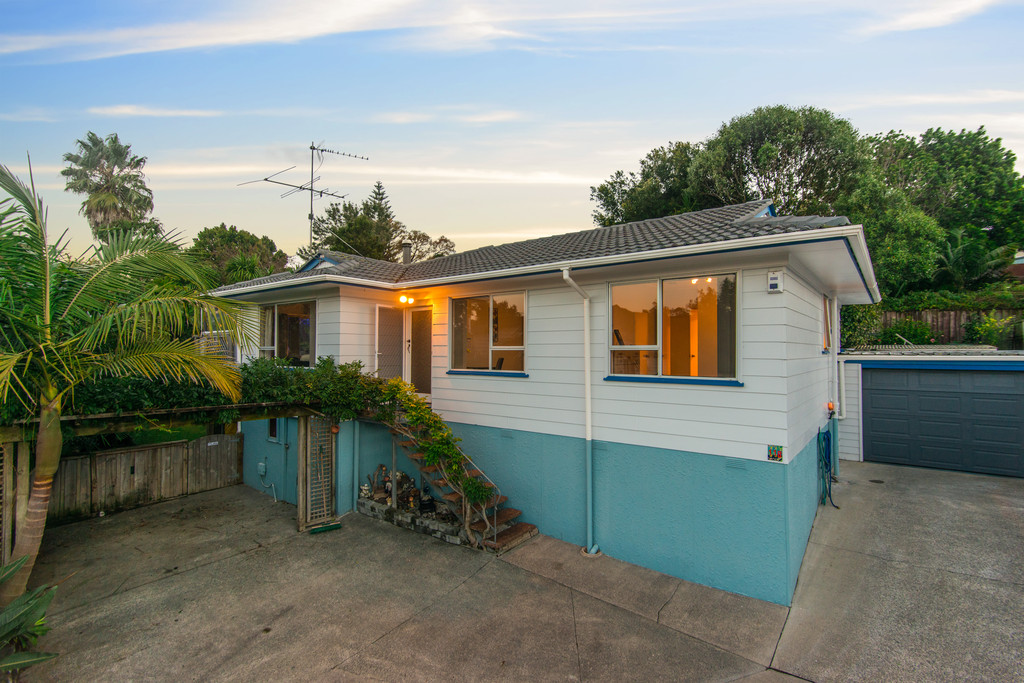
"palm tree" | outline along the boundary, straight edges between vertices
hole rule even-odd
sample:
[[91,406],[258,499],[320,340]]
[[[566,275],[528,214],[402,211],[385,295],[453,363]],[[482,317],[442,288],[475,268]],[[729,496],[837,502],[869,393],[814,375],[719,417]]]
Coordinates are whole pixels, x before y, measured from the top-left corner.
[[954,228],[950,232],[943,248],[938,255],[937,268],[933,277],[934,283],[939,286],[951,287],[956,291],[964,291],[998,279],[1003,276],[1007,268],[1012,262],[1017,247],[1010,244],[990,249],[979,239],[966,235],[964,228]]
[[95,237],[100,238],[104,236],[105,228],[116,222],[133,222],[140,221],[153,210],[153,193],[146,185],[143,170],[148,158],[131,154],[131,146],[121,142],[115,133],[102,138],[90,130],[84,140],[77,140],[77,153],[64,153],[63,160],[71,165],[60,172],[67,178],[66,191],[87,195],[79,212],[87,219]]
[[262,264],[257,254],[240,254],[227,261],[225,268],[225,280],[224,284],[229,284],[254,279],[272,274],[273,268]]
[[0,403],[21,405],[25,414],[38,417],[35,458],[27,516],[18,522],[13,556],[30,558],[16,576],[1,587],[0,600],[4,605],[24,591],[42,539],[51,486],[60,461],[62,445],[61,417],[75,387],[88,379],[105,376],[142,376],[150,379],[208,383],[234,400],[239,396],[240,380],[238,369],[227,356],[204,353],[198,335],[203,328],[222,330],[241,343],[254,338],[249,318],[240,304],[203,294],[208,284],[202,270],[193,265],[174,241],[160,237],[118,233],[79,259],[68,258],[66,240],[49,243],[42,200],[6,168],[0,165],[0,187],[8,196],[0,205]]

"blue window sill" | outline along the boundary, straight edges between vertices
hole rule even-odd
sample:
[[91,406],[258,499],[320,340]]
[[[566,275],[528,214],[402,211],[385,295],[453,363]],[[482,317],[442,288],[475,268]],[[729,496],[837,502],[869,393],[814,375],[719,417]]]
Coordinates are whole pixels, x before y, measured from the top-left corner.
[[743,382],[733,379],[696,378],[632,375],[633,376],[621,375],[611,375],[604,377],[605,381],[631,382],[646,383],[703,385],[726,386],[740,387],[744,386]]
[[450,370],[445,373],[451,375],[489,376],[496,377],[509,377],[526,378],[530,376],[524,372],[518,372],[471,370]]

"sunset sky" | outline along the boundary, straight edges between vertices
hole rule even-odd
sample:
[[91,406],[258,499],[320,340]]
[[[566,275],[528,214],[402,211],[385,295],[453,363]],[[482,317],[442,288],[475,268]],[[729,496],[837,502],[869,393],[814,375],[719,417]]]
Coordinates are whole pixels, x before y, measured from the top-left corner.
[[647,150],[677,140],[699,141],[713,134],[722,122],[765,104],[810,105],[832,110],[866,133],[984,126],[1018,154],[1024,153],[1024,63],[1020,46],[1024,17],[1022,3],[985,0],[792,0],[495,2],[432,0],[249,2],[225,0],[53,2],[29,3],[1,0],[0,63],[6,88],[0,107],[0,162],[27,178],[26,152],[30,153],[37,186],[49,208],[50,232],[69,230],[75,250],[89,246],[89,228],[77,211],[83,198],[63,192],[62,155],[90,130],[102,135],[114,132],[149,160],[145,172],[155,195],[155,216],[190,242],[201,228],[225,222],[271,238],[290,254],[308,240],[308,194],[281,198],[285,188],[265,183],[238,185],[296,166],[276,178],[296,184],[309,181],[310,143],[370,158],[369,162],[326,154],[316,186],[360,201],[382,180],[399,220],[416,229],[454,239],[458,250],[593,227],[589,189],[618,169],[633,170]]

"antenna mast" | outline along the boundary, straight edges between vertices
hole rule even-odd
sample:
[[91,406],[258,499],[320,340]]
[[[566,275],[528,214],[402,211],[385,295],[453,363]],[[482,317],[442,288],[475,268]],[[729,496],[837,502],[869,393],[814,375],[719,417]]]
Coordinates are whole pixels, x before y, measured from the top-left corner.
[[329,149],[310,143],[310,181],[301,185],[296,185],[272,179],[276,176],[296,168],[294,166],[258,180],[242,183],[238,186],[259,182],[268,182],[291,188],[280,196],[283,198],[302,191],[310,192],[310,208],[308,216],[310,228],[310,245],[313,245],[313,231],[314,219],[313,204],[315,197],[321,197],[328,196],[340,199],[344,199],[347,195],[341,195],[331,192],[328,188],[320,189],[315,189],[315,182],[319,181],[320,177],[315,175],[314,162],[319,155],[322,166],[323,154],[327,153],[362,160],[369,160],[367,157]]

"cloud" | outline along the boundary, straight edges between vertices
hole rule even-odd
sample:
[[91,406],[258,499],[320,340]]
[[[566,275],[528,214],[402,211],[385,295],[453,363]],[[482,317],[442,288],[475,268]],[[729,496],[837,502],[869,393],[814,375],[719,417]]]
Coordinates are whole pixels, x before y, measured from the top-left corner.
[[411,111],[389,112],[376,115],[371,119],[375,122],[401,125],[431,122],[455,122],[479,124],[498,123],[520,120],[526,118],[522,112],[511,110],[478,111],[470,113],[458,113],[476,108],[471,105],[448,105],[430,109],[425,111]]
[[54,122],[58,120],[57,116],[50,110],[39,108],[23,107],[10,112],[0,113],[0,120],[14,122]]
[[627,9],[614,0],[563,0],[558,3],[536,0],[501,3],[485,0],[376,0],[371,3],[338,2],[334,0],[295,0],[285,3],[262,0],[211,0],[204,13],[186,21],[171,21],[94,30],[23,34],[8,32],[0,35],[0,54],[47,52],[60,61],[72,61],[187,49],[207,49],[270,43],[294,43],[319,37],[362,32],[394,32],[385,38],[396,49],[444,51],[493,49],[499,47],[537,50],[579,46],[581,34],[601,34],[602,40],[596,49],[661,49],[634,38],[636,32],[648,33],[710,22],[733,22],[738,16],[752,22],[767,18],[830,17],[843,24],[842,32],[871,36],[890,32],[919,30],[954,24],[999,4],[1001,0],[831,0],[780,0],[770,4],[755,0],[692,0],[684,4],[669,0],[635,0]]
[[874,108],[949,105],[971,105],[1013,103],[1024,102],[1024,90],[1008,90],[991,89],[938,93],[907,93],[867,94],[836,103],[836,109],[851,110]]
[[860,30],[867,35],[875,35],[884,33],[910,31],[942,27],[957,23],[1002,3],[998,0],[923,0],[919,2],[893,2],[889,10],[884,12],[879,21],[867,24]]
[[87,109],[88,113],[92,114],[117,117],[218,117],[224,115],[223,111],[209,110],[177,109],[169,109],[150,107],[139,105],[112,105],[114,106],[92,107]]

